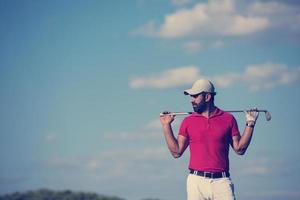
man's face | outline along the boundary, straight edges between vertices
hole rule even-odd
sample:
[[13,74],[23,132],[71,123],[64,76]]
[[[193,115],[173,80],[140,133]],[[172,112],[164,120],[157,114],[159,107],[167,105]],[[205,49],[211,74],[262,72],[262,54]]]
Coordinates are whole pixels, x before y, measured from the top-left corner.
[[200,113],[202,113],[205,109],[206,107],[205,94],[201,93],[200,94],[194,95],[190,95],[191,99],[192,106],[194,111]]

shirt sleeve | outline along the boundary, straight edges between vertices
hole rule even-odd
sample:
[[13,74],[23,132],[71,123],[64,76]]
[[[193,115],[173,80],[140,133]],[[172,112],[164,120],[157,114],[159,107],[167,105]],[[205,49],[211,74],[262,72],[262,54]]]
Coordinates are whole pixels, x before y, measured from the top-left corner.
[[236,120],[233,116],[232,118],[232,122],[231,133],[232,138],[234,136],[240,135],[239,128],[238,130],[238,125]]
[[185,137],[188,137],[187,125],[187,121],[188,120],[184,119],[181,124],[180,127],[178,136],[179,135],[181,135]]

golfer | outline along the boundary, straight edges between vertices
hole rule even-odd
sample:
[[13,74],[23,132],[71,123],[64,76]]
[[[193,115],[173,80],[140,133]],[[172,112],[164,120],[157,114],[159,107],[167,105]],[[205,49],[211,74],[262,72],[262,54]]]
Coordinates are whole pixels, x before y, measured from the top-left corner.
[[174,158],[179,158],[189,145],[190,153],[189,168],[190,172],[187,178],[187,200],[231,200],[235,199],[233,183],[230,178],[229,169],[229,146],[231,146],[236,153],[240,155],[244,154],[249,146],[257,118],[259,114],[255,108],[245,113],[246,115],[246,125],[242,135],[240,134],[237,123],[233,115],[222,110],[214,105],[214,98],[216,94],[213,84],[208,80],[204,79],[200,79],[193,84],[192,88],[184,91],[184,95],[189,95],[194,112],[185,118],[181,123],[177,139],[174,136],[171,124],[174,120],[175,115],[169,115],[165,112],[160,118],[166,142],[169,149]]

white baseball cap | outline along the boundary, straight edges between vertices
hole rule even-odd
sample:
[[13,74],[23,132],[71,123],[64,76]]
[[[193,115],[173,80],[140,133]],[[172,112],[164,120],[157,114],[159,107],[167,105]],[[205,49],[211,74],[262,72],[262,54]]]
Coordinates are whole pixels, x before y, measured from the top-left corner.
[[201,79],[197,80],[193,85],[192,88],[185,90],[184,93],[186,95],[194,95],[204,92],[213,93],[211,94],[216,94],[214,86],[209,80],[205,79]]

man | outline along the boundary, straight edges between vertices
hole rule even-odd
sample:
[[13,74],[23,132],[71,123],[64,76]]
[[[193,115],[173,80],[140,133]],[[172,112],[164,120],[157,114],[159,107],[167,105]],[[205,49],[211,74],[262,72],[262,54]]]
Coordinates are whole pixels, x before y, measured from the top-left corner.
[[191,96],[191,102],[194,112],[183,120],[180,126],[178,137],[175,139],[171,124],[176,116],[170,115],[166,112],[160,118],[166,142],[169,149],[174,158],[179,158],[189,145],[190,151],[190,158],[189,165],[190,173],[187,179],[187,200],[235,200],[233,184],[230,178],[229,169],[229,147],[230,145],[237,154],[242,155],[245,153],[247,148],[250,143],[254,127],[259,114],[255,108],[246,113],[246,125],[242,136],[240,135],[237,123],[234,117],[230,114],[220,109],[214,105],[215,89],[212,83],[205,79],[200,79],[193,84],[192,88],[184,91],[184,94]]

